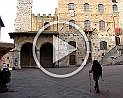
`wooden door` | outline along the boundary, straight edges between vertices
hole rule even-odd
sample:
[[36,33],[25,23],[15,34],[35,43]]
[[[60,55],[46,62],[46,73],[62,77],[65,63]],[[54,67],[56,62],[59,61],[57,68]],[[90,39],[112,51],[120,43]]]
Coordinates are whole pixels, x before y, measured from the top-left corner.
[[74,55],[70,55],[69,60],[69,64],[71,65],[75,65],[76,63],[75,57],[77,56]]

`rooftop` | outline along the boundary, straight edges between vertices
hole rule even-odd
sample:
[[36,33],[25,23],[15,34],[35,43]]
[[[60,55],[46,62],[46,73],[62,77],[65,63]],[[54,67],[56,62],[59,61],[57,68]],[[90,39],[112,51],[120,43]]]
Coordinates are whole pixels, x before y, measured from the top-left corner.
[[0,42],[0,57],[1,57],[11,50],[12,49],[14,48],[14,44],[10,43],[8,43]]

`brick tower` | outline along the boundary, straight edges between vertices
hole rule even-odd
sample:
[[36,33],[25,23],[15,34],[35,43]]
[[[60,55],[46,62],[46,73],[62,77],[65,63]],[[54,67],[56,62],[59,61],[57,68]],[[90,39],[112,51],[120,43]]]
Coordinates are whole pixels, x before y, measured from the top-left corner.
[[32,9],[32,0],[17,0],[17,10],[15,24],[15,30],[16,32],[20,32],[31,31],[31,23]]

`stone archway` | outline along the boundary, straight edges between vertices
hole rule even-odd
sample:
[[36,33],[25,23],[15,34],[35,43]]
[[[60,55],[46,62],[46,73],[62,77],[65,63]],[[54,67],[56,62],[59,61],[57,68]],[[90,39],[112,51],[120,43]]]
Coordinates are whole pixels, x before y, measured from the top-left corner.
[[42,45],[40,49],[40,63],[42,66],[43,67],[54,67],[53,60],[53,45],[50,43],[46,43]]
[[25,43],[21,48],[21,52],[20,59],[21,63],[20,61],[21,67],[35,67],[36,65],[36,64],[34,60],[32,50],[32,45],[33,47],[32,43]]

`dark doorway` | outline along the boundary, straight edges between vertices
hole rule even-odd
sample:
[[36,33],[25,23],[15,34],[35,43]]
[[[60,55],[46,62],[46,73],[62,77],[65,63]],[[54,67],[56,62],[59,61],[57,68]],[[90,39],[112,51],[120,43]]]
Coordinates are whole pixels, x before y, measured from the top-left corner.
[[87,59],[87,64],[91,62],[92,62],[92,55],[93,54],[89,53],[88,60]]
[[120,45],[120,37],[117,36],[115,37],[116,45]]
[[46,43],[42,45],[40,49],[40,63],[42,66],[43,67],[54,67],[53,60],[53,45],[49,43]]
[[[71,65],[75,65],[76,63],[76,51],[75,51],[71,53],[69,57],[69,64]],[[71,41],[67,43],[69,44],[76,48],[76,42],[75,41]],[[69,47],[68,48],[69,50]]]
[[21,63],[21,67],[32,67],[36,66],[36,64],[33,57],[32,50],[32,43],[27,43],[23,45],[21,49],[21,59],[20,57],[21,61],[20,59]]
[[70,55],[69,58],[69,64],[71,65],[75,65],[77,63],[75,62],[76,60],[75,61],[76,56],[74,55]]

